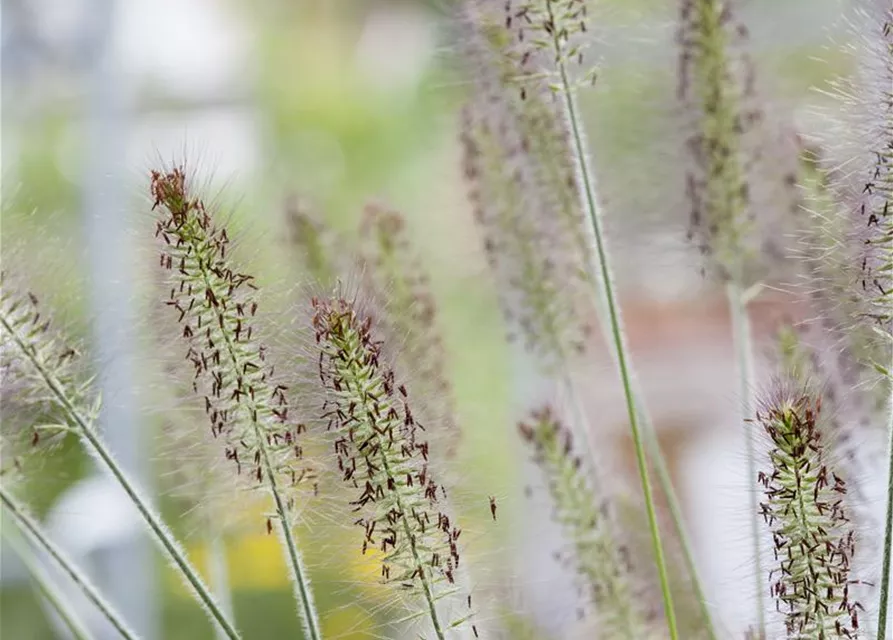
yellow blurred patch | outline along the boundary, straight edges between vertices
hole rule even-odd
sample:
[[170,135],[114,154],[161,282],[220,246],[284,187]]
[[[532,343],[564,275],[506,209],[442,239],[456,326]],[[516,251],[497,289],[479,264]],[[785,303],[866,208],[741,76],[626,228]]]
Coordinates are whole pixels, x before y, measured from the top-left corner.
[[[278,537],[271,534],[260,533],[243,536],[226,544],[226,558],[231,588],[235,590],[247,589],[252,590],[263,590],[287,588],[289,581]],[[204,578],[208,581],[208,547],[204,545],[194,545],[187,548],[187,553]],[[169,566],[167,573],[167,579],[172,592],[184,597],[191,597],[176,570]]]

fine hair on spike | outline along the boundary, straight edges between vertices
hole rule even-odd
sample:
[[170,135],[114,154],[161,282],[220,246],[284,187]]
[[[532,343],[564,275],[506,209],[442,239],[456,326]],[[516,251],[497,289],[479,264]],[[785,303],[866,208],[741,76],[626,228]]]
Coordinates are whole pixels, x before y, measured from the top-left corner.
[[182,340],[187,344],[186,359],[194,368],[193,391],[202,397],[212,436],[220,440],[221,455],[231,461],[235,474],[243,474],[268,491],[273,499],[278,530],[282,538],[302,623],[311,640],[320,639],[319,621],[295,535],[298,490],[311,484],[312,472],[305,463],[300,438],[306,426],[289,413],[288,388],[275,380],[275,368],[254,328],[258,305],[253,276],[235,271],[229,249],[230,241],[226,228],[218,226],[200,197],[193,192],[181,166],[167,171],[152,171],[150,189],[158,215],[155,234],[161,245],[159,264],[168,274],[170,293],[164,303],[176,315]]
[[332,296],[310,300],[317,380],[322,392],[322,404],[316,408],[316,418],[331,435],[339,473],[344,483],[356,493],[349,504],[351,517],[362,533],[360,553],[381,552],[380,579],[406,598],[409,614],[427,621],[427,632],[441,640],[452,635],[450,631],[472,626],[471,612],[466,608],[455,618],[453,600],[466,598],[459,590],[461,529],[446,509],[447,489],[437,481],[430,457],[434,454],[425,438],[425,428],[414,409],[412,384],[397,377],[375,318],[352,297],[346,297],[340,289]]
[[610,495],[593,486],[594,470],[588,469],[576,451],[571,432],[565,428],[551,407],[547,406],[532,412],[528,421],[519,424],[519,433],[532,450],[533,459],[546,479],[556,523],[560,525],[568,543],[568,562],[580,582],[588,604],[595,609],[595,624],[600,637],[633,640],[658,637],[648,618],[647,612],[633,585],[632,559],[622,539]]
[[393,335],[404,337],[397,355],[398,370],[405,378],[413,380],[416,408],[423,423],[442,429],[441,439],[445,440],[448,457],[452,457],[459,442],[459,434],[455,411],[452,386],[448,379],[445,348],[441,331],[439,312],[430,283],[430,278],[412,244],[406,220],[400,213],[371,203],[364,210],[360,227],[363,242],[361,254],[373,287],[387,297],[386,317]]
[[677,95],[695,121],[687,146],[693,163],[686,177],[686,193],[690,208],[689,237],[709,259],[713,269],[724,279],[731,279],[743,284],[755,261],[753,234],[755,224],[749,166],[752,159],[745,156],[745,139],[763,118],[762,111],[754,105],[755,77],[751,62],[740,48],[740,42],[748,37],[746,28],[735,20],[733,3],[720,0],[681,0],[677,36],[679,51],[679,69]]
[[780,613],[784,615],[787,638],[855,638],[858,632],[860,604],[852,599],[850,592],[856,581],[851,575],[851,564],[856,544],[855,530],[847,514],[845,481],[837,473],[827,452],[819,424],[822,418],[820,397],[807,386],[781,379],[775,381],[762,399],[754,420],[769,437],[771,444],[767,462],[761,469],[756,480],[764,495],[760,513],[772,536],[775,563],[769,573],[770,590]]
[[293,195],[287,199],[284,208],[287,241],[305,273],[311,280],[327,286],[334,286],[338,278],[343,276],[345,271],[353,267],[351,258],[345,259],[344,245],[346,240],[341,237],[322,220],[303,200]]

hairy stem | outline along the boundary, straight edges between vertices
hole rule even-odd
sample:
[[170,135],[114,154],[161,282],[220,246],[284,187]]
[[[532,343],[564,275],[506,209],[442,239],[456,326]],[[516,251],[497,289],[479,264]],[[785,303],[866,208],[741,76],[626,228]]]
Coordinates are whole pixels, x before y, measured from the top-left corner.
[[888,428],[889,434],[888,457],[886,517],[885,522],[883,557],[881,571],[881,583],[878,614],[878,631],[877,636],[878,640],[885,640],[887,624],[889,604],[891,563],[891,547],[893,547],[893,393],[891,393],[891,401],[889,409],[889,421]]
[[[583,190],[583,204],[588,213],[595,238],[601,278],[603,283],[613,342],[627,406],[627,411],[635,449],[637,465],[643,491],[649,523],[650,534],[659,576],[667,624],[671,639],[676,640],[678,636],[675,614],[654,502],[653,493],[648,473],[645,453],[632,391],[631,378],[627,362],[627,354],[620,313],[615,297],[605,241],[594,192],[587,155],[583,141],[582,125],[579,121],[573,91],[564,62],[559,60],[558,67],[565,110],[572,136],[574,154]],[[556,39],[555,50],[560,52],[561,44]]]
[[[632,392],[638,414],[654,468],[658,475],[658,481],[666,498],[674,528],[677,535],[690,581],[696,597],[704,626],[710,640],[717,640],[717,636],[695,561],[690,537],[675,488],[672,481],[667,463],[658,439],[656,430],[644,399],[644,394],[633,367],[628,365]],[[608,315],[607,304],[604,293],[599,291],[597,297],[597,310],[600,319],[604,320]],[[605,321],[599,322],[607,343],[611,344],[612,340],[610,328]],[[616,359],[618,354],[612,349],[612,356]],[[576,393],[568,383],[571,394]],[[592,449],[591,443],[587,440],[587,445]]]
[[[753,433],[749,425],[753,410],[753,397],[755,381],[751,330],[743,292],[738,284],[733,280],[727,284],[726,290],[730,310],[738,371],[741,419],[745,429],[745,444],[747,477],[750,482],[757,478],[757,473]],[[765,635],[765,615],[763,581],[763,567],[760,540],[759,507],[757,494],[751,491],[749,495],[749,507],[753,557],[754,564],[758,630]]]
[[160,518],[138,492],[134,485],[117,463],[103,441],[94,431],[89,421],[71,401],[53,374],[44,367],[9,321],[5,314],[0,314],[0,323],[9,334],[22,354],[36,370],[60,406],[74,423],[80,436],[123,489],[149,527],[152,534],[168,555],[187,582],[194,590],[198,599],[231,640],[237,640],[241,637],[223,613],[195,568],[188,560],[179,544],[167,530]]
[[123,638],[130,640],[136,640],[137,636],[122,619],[119,615],[96,589],[86,576],[75,566],[62,550],[58,547],[47,537],[39,524],[29,517],[13,496],[0,485],[0,499],[6,511],[15,521],[21,530],[38,546],[46,551],[66,574],[74,581],[83,593],[97,608],[106,618]]
[[279,489],[266,446],[259,439],[259,446],[266,472],[269,478],[270,491],[273,496],[282,534],[288,554],[288,558],[294,577],[294,584],[299,600],[302,611],[302,618],[310,640],[322,640],[317,612],[312,597],[306,571],[293,533],[288,511]]
[[89,640],[90,636],[78,614],[69,604],[42,568],[29,547],[18,535],[11,533],[7,528],[2,531],[5,538],[30,574],[37,588],[50,604],[67,628],[75,640]]
[[[211,589],[220,604],[221,608],[230,619],[234,619],[231,590],[228,573],[225,542],[222,536],[211,528],[208,537],[208,572]],[[224,640],[226,636],[225,631],[217,624],[215,634],[218,640]]]

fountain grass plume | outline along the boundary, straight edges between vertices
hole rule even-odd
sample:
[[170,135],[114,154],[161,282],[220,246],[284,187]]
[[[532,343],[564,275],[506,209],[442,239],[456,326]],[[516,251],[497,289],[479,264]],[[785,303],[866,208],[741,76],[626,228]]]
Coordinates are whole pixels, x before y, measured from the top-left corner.
[[823,399],[833,407],[827,420],[823,421],[833,435],[832,445],[839,455],[849,481],[849,491],[857,495],[851,509],[866,529],[861,548],[865,549],[870,530],[877,522],[871,510],[863,508],[868,502],[865,484],[867,470],[875,466],[869,459],[871,452],[861,446],[883,409],[886,399],[884,385],[877,385],[877,372],[871,364],[875,348],[872,328],[852,320],[859,313],[861,293],[853,286],[859,277],[853,267],[861,263],[857,252],[862,250],[847,240],[848,215],[842,215],[839,190],[834,187],[840,179],[839,171],[828,167],[828,160],[820,150],[805,148],[801,154],[803,167],[800,184],[808,222],[800,232],[803,246],[796,256],[804,275],[801,291],[811,315],[798,326],[801,341],[809,353],[812,373],[823,381]]
[[584,258],[580,272],[599,283],[602,287],[604,315],[602,322],[608,327],[624,392],[638,470],[648,517],[650,535],[660,582],[667,625],[671,638],[678,638],[675,614],[640,426],[640,419],[633,387],[633,379],[619,306],[617,300],[584,127],[577,102],[577,94],[580,88],[594,83],[597,75],[594,67],[584,65],[588,15],[586,3],[580,0],[527,0],[505,3],[504,24],[509,35],[508,46],[500,52],[512,61],[518,96],[523,102],[536,90],[551,96],[556,106],[558,120],[568,133],[568,157],[576,175],[577,199],[588,228],[588,243],[593,248]]
[[648,619],[646,610],[633,585],[633,573],[629,552],[621,539],[620,531],[615,522],[611,498],[592,485],[593,470],[587,468],[575,451],[571,432],[565,428],[551,408],[547,406],[531,413],[530,420],[519,425],[520,434],[533,451],[533,459],[546,478],[553,509],[553,518],[560,527],[569,544],[570,563],[583,588],[589,604],[595,608],[595,626],[598,630],[598,637],[606,640],[619,639],[639,640],[657,636]]
[[[99,410],[99,399],[93,393],[91,387],[92,380],[83,370],[79,348],[70,344],[52,329],[49,313],[42,308],[36,294],[24,287],[8,273],[4,272],[0,274],[0,312],[2,323],[0,334],[0,372],[3,380],[2,411],[4,422],[4,437],[9,441],[20,436],[11,432],[14,424],[21,418],[34,446],[43,444],[45,439],[59,440],[58,435],[77,431],[65,406],[59,402],[59,393],[93,425]],[[34,420],[39,416],[42,421],[39,425]]]
[[200,197],[194,194],[182,168],[152,172],[150,189],[158,215],[155,233],[161,244],[160,266],[167,271],[171,294],[164,303],[177,315],[181,339],[187,344],[186,359],[194,368],[193,391],[202,397],[212,435],[220,441],[222,455],[231,462],[236,474],[245,474],[270,494],[275,508],[268,520],[268,532],[273,530],[273,519],[280,534],[305,635],[315,640],[321,637],[318,616],[294,531],[301,487],[308,485],[313,472],[304,461],[300,437],[305,427],[290,414],[285,385],[276,382],[274,365],[268,359],[267,351],[254,330],[254,318],[258,308],[252,276],[237,272],[228,253],[230,242],[226,229],[217,225]]
[[885,511],[883,552],[878,610],[878,640],[885,639],[889,615],[891,559],[893,555],[893,6],[878,10],[877,19],[872,21],[874,62],[873,77],[867,78],[875,88],[876,100],[869,103],[874,112],[867,142],[872,158],[868,173],[863,179],[858,206],[858,215],[862,229],[857,235],[861,242],[862,252],[860,284],[863,306],[858,318],[871,325],[878,335],[878,354],[873,363],[876,369],[884,375],[888,389],[887,420],[888,437],[887,496]]
[[594,327],[594,311],[591,304],[594,281],[588,270],[589,241],[578,195],[578,174],[568,151],[569,132],[564,129],[559,104],[545,82],[526,77],[518,89],[521,72],[516,59],[505,56],[513,44],[513,31],[499,22],[486,3],[470,3],[463,18],[466,58],[474,67],[474,95],[463,112],[461,141],[465,176],[476,222],[481,231],[487,258],[499,286],[502,309],[510,327],[510,339],[519,339],[548,369],[562,368],[567,360],[583,352]]
[[467,627],[478,635],[472,616],[470,595],[462,592],[459,578],[461,529],[446,510],[446,488],[436,480],[431,459],[435,453],[423,439],[425,428],[414,409],[411,381],[402,381],[396,376],[374,315],[356,300],[337,294],[331,297],[312,299],[312,326],[314,333],[318,384],[324,398],[315,415],[332,435],[339,472],[344,482],[357,493],[349,505],[356,523],[362,532],[361,553],[381,552],[381,582],[391,586],[407,606],[407,619],[427,620],[427,633],[441,640]]
[[284,210],[287,228],[287,237],[289,245],[294,248],[303,268],[311,279],[333,287],[345,266],[343,247],[344,238],[340,238],[331,228],[315,216],[301,200],[296,197],[290,197],[287,202]]
[[[690,205],[690,239],[708,259],[707,264],[726,286],[736,351],[742,420],[751,415],[755,382],[755,369],[751,330],[747,306],[751,293],[746,290],[758,276],[760,254],[751,181],[747,140],[764,115],[754,102],[755,73],[742,47],[732,47],[747,37],[747,29],[735,19],[732,3],[727,0],[681,0],[677,36],[679,48],[678,97],[695,124],[687,145],[692,162],[686,177],[686,192]],[[755,568],[757,633],[764,633],[765,627],[762,581],[762,555],[755,493],[750,494],[752,515],[751,532]],[[756,462],[752,430],[744,420],[747,470],[750,477],[755,474]]]
[[446,354],[442,336],[437,305],[430,284],[430,278],[411,243],[405,218],[398,212],[369,204],[364,211],[360,227],[362,242],[361,255],[375,289],[387,297],[386,315],[393,333],[404,338],[398,354],[398,363],[406,376],[411,376],[414,382],[416,410],[424,423],[444,430],[448,457],[455,453],[460,437],[455,411],[453,392],[446,370]]
[[84,413],[95,417],[98,406],[90,402],[89,381],[78,368],[79,351],[67,345],[52,331],[50,319],[39,309],[37,296],[28,290],[23,296],[15,293],[8,274],[4,273],[0,278],[0,314],[3,320],[0,335],[0,370],[2,377],[0,448],[4,454],[0,473],[0,499],[6,525],[3,529],[3,537],[13,547],[32,577],[36,586],[59,615],[74,637],[86,639],[88,635],[77,612],[42,568],[32,549],[36,549],[50,558],[71,579],[87,599],[124,638],[137,638],[136,634],[78,566],[52,541],[39,522],[31,516],[15,494],[15,487],[27,472],[34,472],[34,464],[46,464],[47,450],[68,434],[77,430],[31,359],[23,356],[23,349],[46,371],[52,372],[73,403],[80,405]]
[[53,429],[69,430],[77,435],[86,448],[123,489],[145,522],[149,532],[159,544],[188,587],[213,621],[233,640],[240,638],[238,633],[225,615],[179,544],[158,515],[117,462],[109,449],[95,428],[95,417],[98,413],[99,399],[88,401],[88,387],[72,383],[68,376],[68,365],[77,352],[69,347],[58,349],[63,342],[53,335],[45,316],[39,308],[37,296],[30,292],[23,293],[9,287],[8,281],[4,277],[0,303],[0,342],[4,354],[13,364],[3,366],[5,371],[14,370],[20,372],[33,397],[41,398],[63,418],[60,425],[54,425]]
[[877,638],[885,638],[888,626],[891,558],[893,545],[893,8],[887,3],[879,4],[859,3],[854,28],[856,50],[862,54],[855,78],[837,81],[828,92],[847,116],[849,127],[844,138],[849,145],[840,145],[836,139],[830,142],[844,147],[838,170],[830,175],[830,190],[837,202],[832,219],[840,236],[837,262],[846,278],[841,299],[848,302],[842,324],[844,334],[858,347],[851,354],[857,359],[856,368],[864,379],[866,370],[875,376],[873,387],[878,390],[877,409],[869,407],[869,423],[876,414],[886,414],[887,420],[877,420],[888,428],[887,473],[888,482],[879,593]]
[[731,280],[745,287],[759,256],[753,247],[755,219],[751,203],[752,186],[748,172],[745,139],[764,115],[753,103],[755,89],[753,69],[743,51],[732,46],[734,40],[742,40],[746,35],[746,28],[735,20],[731,1],[723,0],[681,0],[677,38],[679,48],[678,95],[694,125],[687,146],[692,162],[686,177],[686,191],[690,207],[689,237],[709,260],[710,267],[724,280]]
[[761,400],[755,421],[767,434],[772,444],[765,467],[760,470],[756,479],[764,493],[765,501],[760,504],[760,512],[771,533],[774,546],[775,565],[769,573],[771,593],[785,619],[787,638],[854,638],[858,633],[860,604],[850,599],[850,587],[857,582],[851,577],[850,567],[856,543],[854,527],[847,515],[845,481],[836,474],[819,427],[821,417],[821,398],[808,388],[793,382],[778,380]]

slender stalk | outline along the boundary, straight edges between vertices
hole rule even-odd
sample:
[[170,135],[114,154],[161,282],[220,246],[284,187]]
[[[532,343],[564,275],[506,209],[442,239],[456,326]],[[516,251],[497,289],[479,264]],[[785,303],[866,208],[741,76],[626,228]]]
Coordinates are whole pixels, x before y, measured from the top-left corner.
[[147,524],[157,540],[173,561],[177,568],[195,592],[200,601],[215,621],[231,640],[236,640],[241,637],[225,615],[194,567],[188,560],[176,540],[167,532],[163,523],[141,496],[114,459],[102,440],[88,428],[80,414],[76,412],[73,417],[81,428],[82,436],[124,490]]
[[[633,367],[630,363],[629,374],[633,396],[653,465],[658,475],[658,480],[666,498],[671,517],[678,539],[693,590],[698,603],[701,616],[709,639],[717,640],[717,636],[695,561],[690,537],[675,488],[648,409],[644,399],[644,394]],[[596,296],[598,313],[600,320],[599,325],[603,332],[607,344],[611,344],[612,340],[610,328],[604,320],[608,314],[604,292],[600,290]],[[571,394],[577,393],[567,382]],[[612,356],[616,359],[618,354],[612,349]],[[592,445],[587,438],[587,444],[592,450]],[[575,404],[579,406],[578,399]]]
[[[222,536],[212,530],[208,538],[208,571],[210,586],[222,609],[229,619],[234,619],[232,597],[228,573],[225,542]],[[215,634],[218,640],[225,640],[226,636],[225,632],[220,626],[216,625]]]
[[28,360],[38,373],[61,407],[75,424],[80,437],[92,450],[123,489],[149,527],[150,531],[172,560],[189,585],[193,588],[198,599],[231,640],[237,640],[241,637],[226,617],[202,580],[194,566],[189,562],[179,544],[167,530],[159,517],[141,496],[133,484],[116,462],[105,444],[93,430],[89,421],[71,401],[54,375],[35,358],[31,350],[11,324],[5,314],[1,314],[0,321],[4,330],[8,332],[24,357]]
[[[756,459],[753,434],[749,426],[753,411],[753,399],[755,380],[751,330],[743,292],[735,281],[731,280],[727,285],[726,290],[730,310],[738,371],[740,403],[742,424],[745,425],[745,449],[748,481],[754,481],[757,476]],[[754,559],[758,630],[765,636],[765,617],[762,555],[760,545],[759,507],[757,494],[751,490],[749,497],[750,524]]]
[[632,374],[633,392],[652,461],[657,472],[660,485],[664,492],[673,524],[677,534],[685,565],[688,571],[691,584],[698,602],[699,609],[708,637],[712,640],[717,640],[716,630],[711,617],[706,598],[695,563],[690,536],[685,523],[678,497],[674,488],[667,464],[659,443],[656,432],[646,407],[634,373]]
[[[601,279],[603,283],[613,342],[617,357],[617,362],[623,387],[636,456],[636,460],[643,491],[649,523],[650,534],[660,581],[668,629],[672,640],[679,638],[666,564],[654,504],[653,493],[649,477],[643,443],[633,393],[620,311],[615,298],[610,267],[586,152],[583,141],[582,125],[579,121],[573,92],[565,64],[559,60],[558,68],[564,105],[572,136],[574,154],[583,190],[583,204],[588,213],[595,239]],[[560,50],[560,44],[556,41],[556,50]]]
[[72,608],[39,564],[38,560],[34,557],[30,548],[19,536],[4,529],[3,533],[6,539],[30,574],[37,588],[53,608],[76,640],[89,640],[90,636],[78,615]]
[[259,439],[259,447],[268,479],[270,491],[273,496],[283,538],[288,555],[288,560],[294,575],[294,584],[302,611],[302,617],[306,632],[311,640],[321,640],[320,626],[315,606],[311,594],[306,570],[292,530],[289,514],[286,504],[282,497],[266,446]]
[[123,638],[130,640],[136,640],[137,636],[98,592],[89,580],[69,559],[62,550],[46,536],[39,524],[29,517],[13,496],[0,485],[0,498],[5,509],[14,520],[22,531],[26,533],[33,542],[47,552],[59,566],[77,585],[84,594],[106,618]]
[[889,411],[889,420],[888,429],[889,433],[888,458],[886,517],[885,521],[884,546],[881,574],[881,582],[879,602],[877,640],[885,640],[889,606],[891,559],[891,547],[893,547],[893,393],[891,393],[891,401]]

